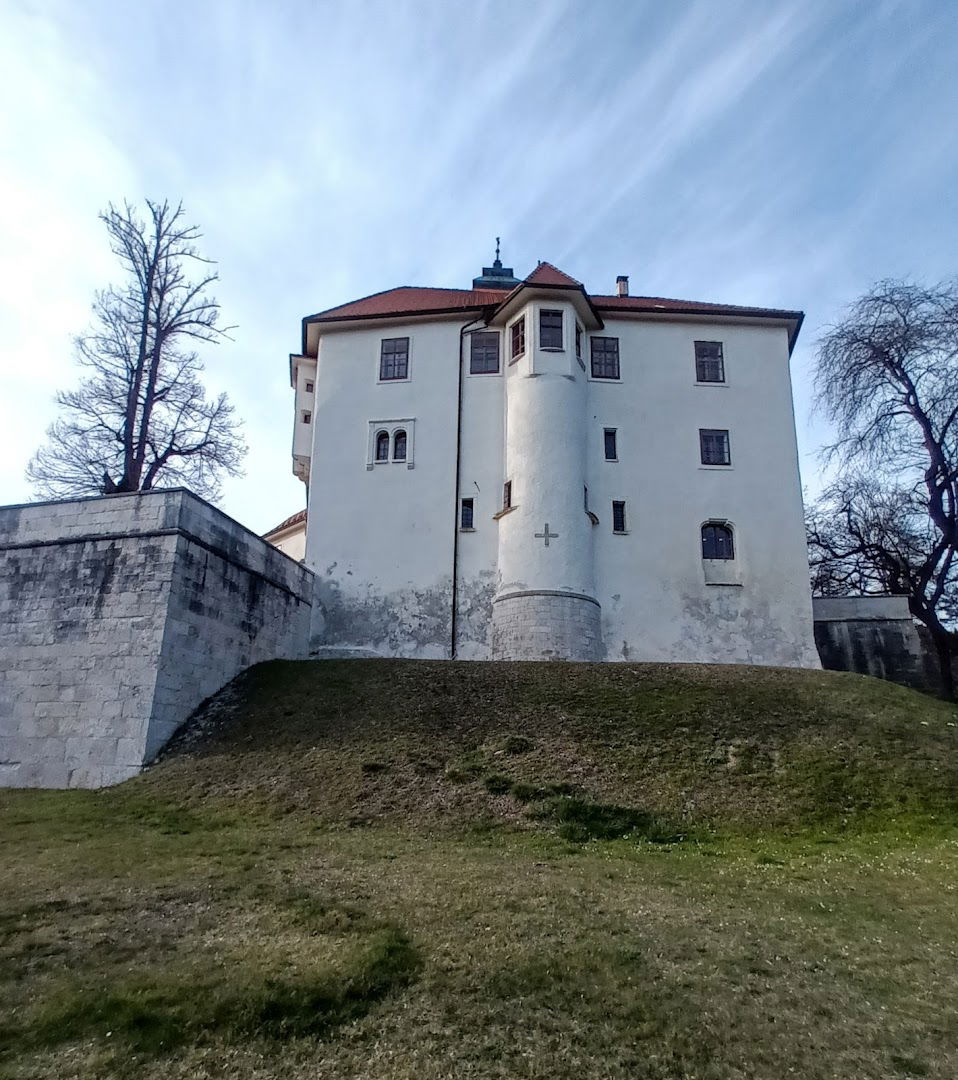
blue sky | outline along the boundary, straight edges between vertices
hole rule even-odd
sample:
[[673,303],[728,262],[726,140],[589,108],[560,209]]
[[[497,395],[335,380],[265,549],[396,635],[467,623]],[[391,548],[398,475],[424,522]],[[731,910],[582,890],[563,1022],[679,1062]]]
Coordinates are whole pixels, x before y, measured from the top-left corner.
[[222,507],[259,532],[301,507],[304,491],[290,473],[291,404],[286,355],[298,347],[301,316],[400,283],[466,287],[503,236],[503,260],[524,275],[542,258],[555,263],[597,292],[611,292],[617,273],[630,274],[632,293],[804,309],[808,318],[792,365],[804,482],[818,486],[815,450],[828,432],[810,417],[809,379],[816,336],[852,298],[883,276],[947,277],[958,272],[958,10],[953,0],[842,3],[479,0],[231,2],[0,2],[0,504],[29,498],[22,471],[54,414],[52,393],[75,380],[70,338],[86,325],[93,290],[116,277],[97,210],[124,197],[182,198],[223,278],[218,293],[236,340],[205,353],[208,386],[228,391],[245,423],[250,450],[246,478],[227,483]]

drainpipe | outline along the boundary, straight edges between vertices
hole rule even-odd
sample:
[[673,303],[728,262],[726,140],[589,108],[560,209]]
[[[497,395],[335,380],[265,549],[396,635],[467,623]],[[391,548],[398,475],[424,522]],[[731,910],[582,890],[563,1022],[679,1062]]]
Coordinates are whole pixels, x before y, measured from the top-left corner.
[[465,324],[460,330],[458,359],[457,429],[456,434],[454,524],[452,571],[450,659],[456,660],[457,650],[458,586],[458,561],[460,516],[460,500],[461,484],[460,473],[463,403],[464,367],[463,349],[465,334],[471,327],[485,323],[485,319],[477,318]]

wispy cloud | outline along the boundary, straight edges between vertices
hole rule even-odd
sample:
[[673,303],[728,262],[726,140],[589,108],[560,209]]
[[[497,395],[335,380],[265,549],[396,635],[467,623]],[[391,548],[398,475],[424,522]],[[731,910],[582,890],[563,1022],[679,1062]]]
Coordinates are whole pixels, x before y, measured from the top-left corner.
[[610,289],[616,273],[631,273],[634,291],[804,307],[809,319],[793,364],[806,475],[814,483],[814,446],[826,433],[806,423],[813,337],[847,300],[883,273],[941,276],[954,268],[958,147],[950,135],[958,105],[958,31],[949,6],[925,0],[858,6],[793,0],[661,3],[482,0],[461,6],[442,0],[299,1],[270,6],[211,0],[203,4],[46,1],[8,5],[0,19],[0,127],[5,152],[0,185],[0,502],[26,497],[22,469],[52,416],[52,391],[73,379],[69,341],[85,323],[92,292],[115,274],[95,213],[112,198],[182,196],[222,271],[220,297],[237,338],[206,356],[210,386],[228,390],[248,423],[249,476],[227,487],[226,509],[261,529],[300,506],[303,490],[289,473],[290,408],[284,355],[297,344],[302,314],[400,283],[463,285],[492,254],[493,237],[503,235],[505,260],[524,273],[541,257],[558,262],[597,291]]

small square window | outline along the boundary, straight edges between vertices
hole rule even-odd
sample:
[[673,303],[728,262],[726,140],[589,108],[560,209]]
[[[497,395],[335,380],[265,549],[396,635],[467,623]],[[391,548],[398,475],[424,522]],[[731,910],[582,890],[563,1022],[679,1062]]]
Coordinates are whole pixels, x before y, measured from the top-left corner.
[[612,507],[613,533],[624,533],[627,531],[626,526],[626,506],[625,501],[612,501]]
[[723,348],[722,342],[706,341],[694,341],[695,350],[696,382],[722,383],[725,381]]
[[512,481],[506,481],[503,486],[502,510],[509,509],[512,507]]
[[616,429],[604,428],[604,452],[605,460],[610,461],[617,461],[617,433]]
[[614,337],[600,337],[592,336],[591,341],[591,374],[593,379],[612,379],[616,380],[620,378],[619,355],[619,339]]
[[523,316],[511,325],[511,361],[515,361],[519,357],[525,352],[525,316]]
[[382,339],[381,346],[380,381],[403,380],[408,379],[409,337],[404,337]]
[[460,527],[464,530],[470,530],[474,528],[474,500],[471,498],[463,498],[461,501],[461,516]]
[[730,465],[730,455],[729,432],[724,429],[700,429],[700,441],[701,461],[702,465],[717,465],[726,466]]
[[563,314],[561,310],[548,310],[542,309],[540,313],[540,348],[561,350],[563,346]]
[[305,393],[313,393],[314,389],[314,383],[311,381],[305,381]]
[[470,335],[470,374],[490,374],[499,372],[499,334],[495,332],[475,332]]
[[304,424],[311,424],[311,412],[305,410],[302,415]]

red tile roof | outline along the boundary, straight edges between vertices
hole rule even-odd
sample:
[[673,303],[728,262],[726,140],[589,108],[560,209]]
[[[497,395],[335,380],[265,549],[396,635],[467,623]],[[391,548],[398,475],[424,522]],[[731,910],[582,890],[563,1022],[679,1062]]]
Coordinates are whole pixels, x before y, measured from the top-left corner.
[[498,305],[514,292],[526,285],[581,289],[596,310],[610,312],[639,312],[651,314],[658,312],[783,319],[796,323],[790,335],[793,344],[803,317],[802,312],[656,297],[589,295],[579,282],[548,262],[541,262],[517,289],[474,289],[468,290],[406,286],[383,291],[318,313],[303,320],[304,342],[307,324],[371,318],[383,318],[406,315],[423,315],[475,311]]
[[476,309],[499,303],[508,293],[509,289],[495,290],[466,290],[403,286],[374,294],[321,312],[307,318],[308,322],[343,320],[357,318],[380,317],[397,314],[425,314],[448,311]]
[[538,285],[581,288],[582,284],[548,262],[540,262],[534,271],[525,279],[524,283]]
[[757,316],[763,317],[798,318],[802,313],[788,310],[763,308],[698,301],[689,301],[671,298],[606,295],[591,295],[592,302],[599,310],[630,310],[646,312],[654,312],[658,310],[671,312]]
[[272,529],[263,534],[263,538],[269,537],[288,528],[292,527],[301,523],[305,523],[307,519],[307,510],[304,509],[291,516]]

